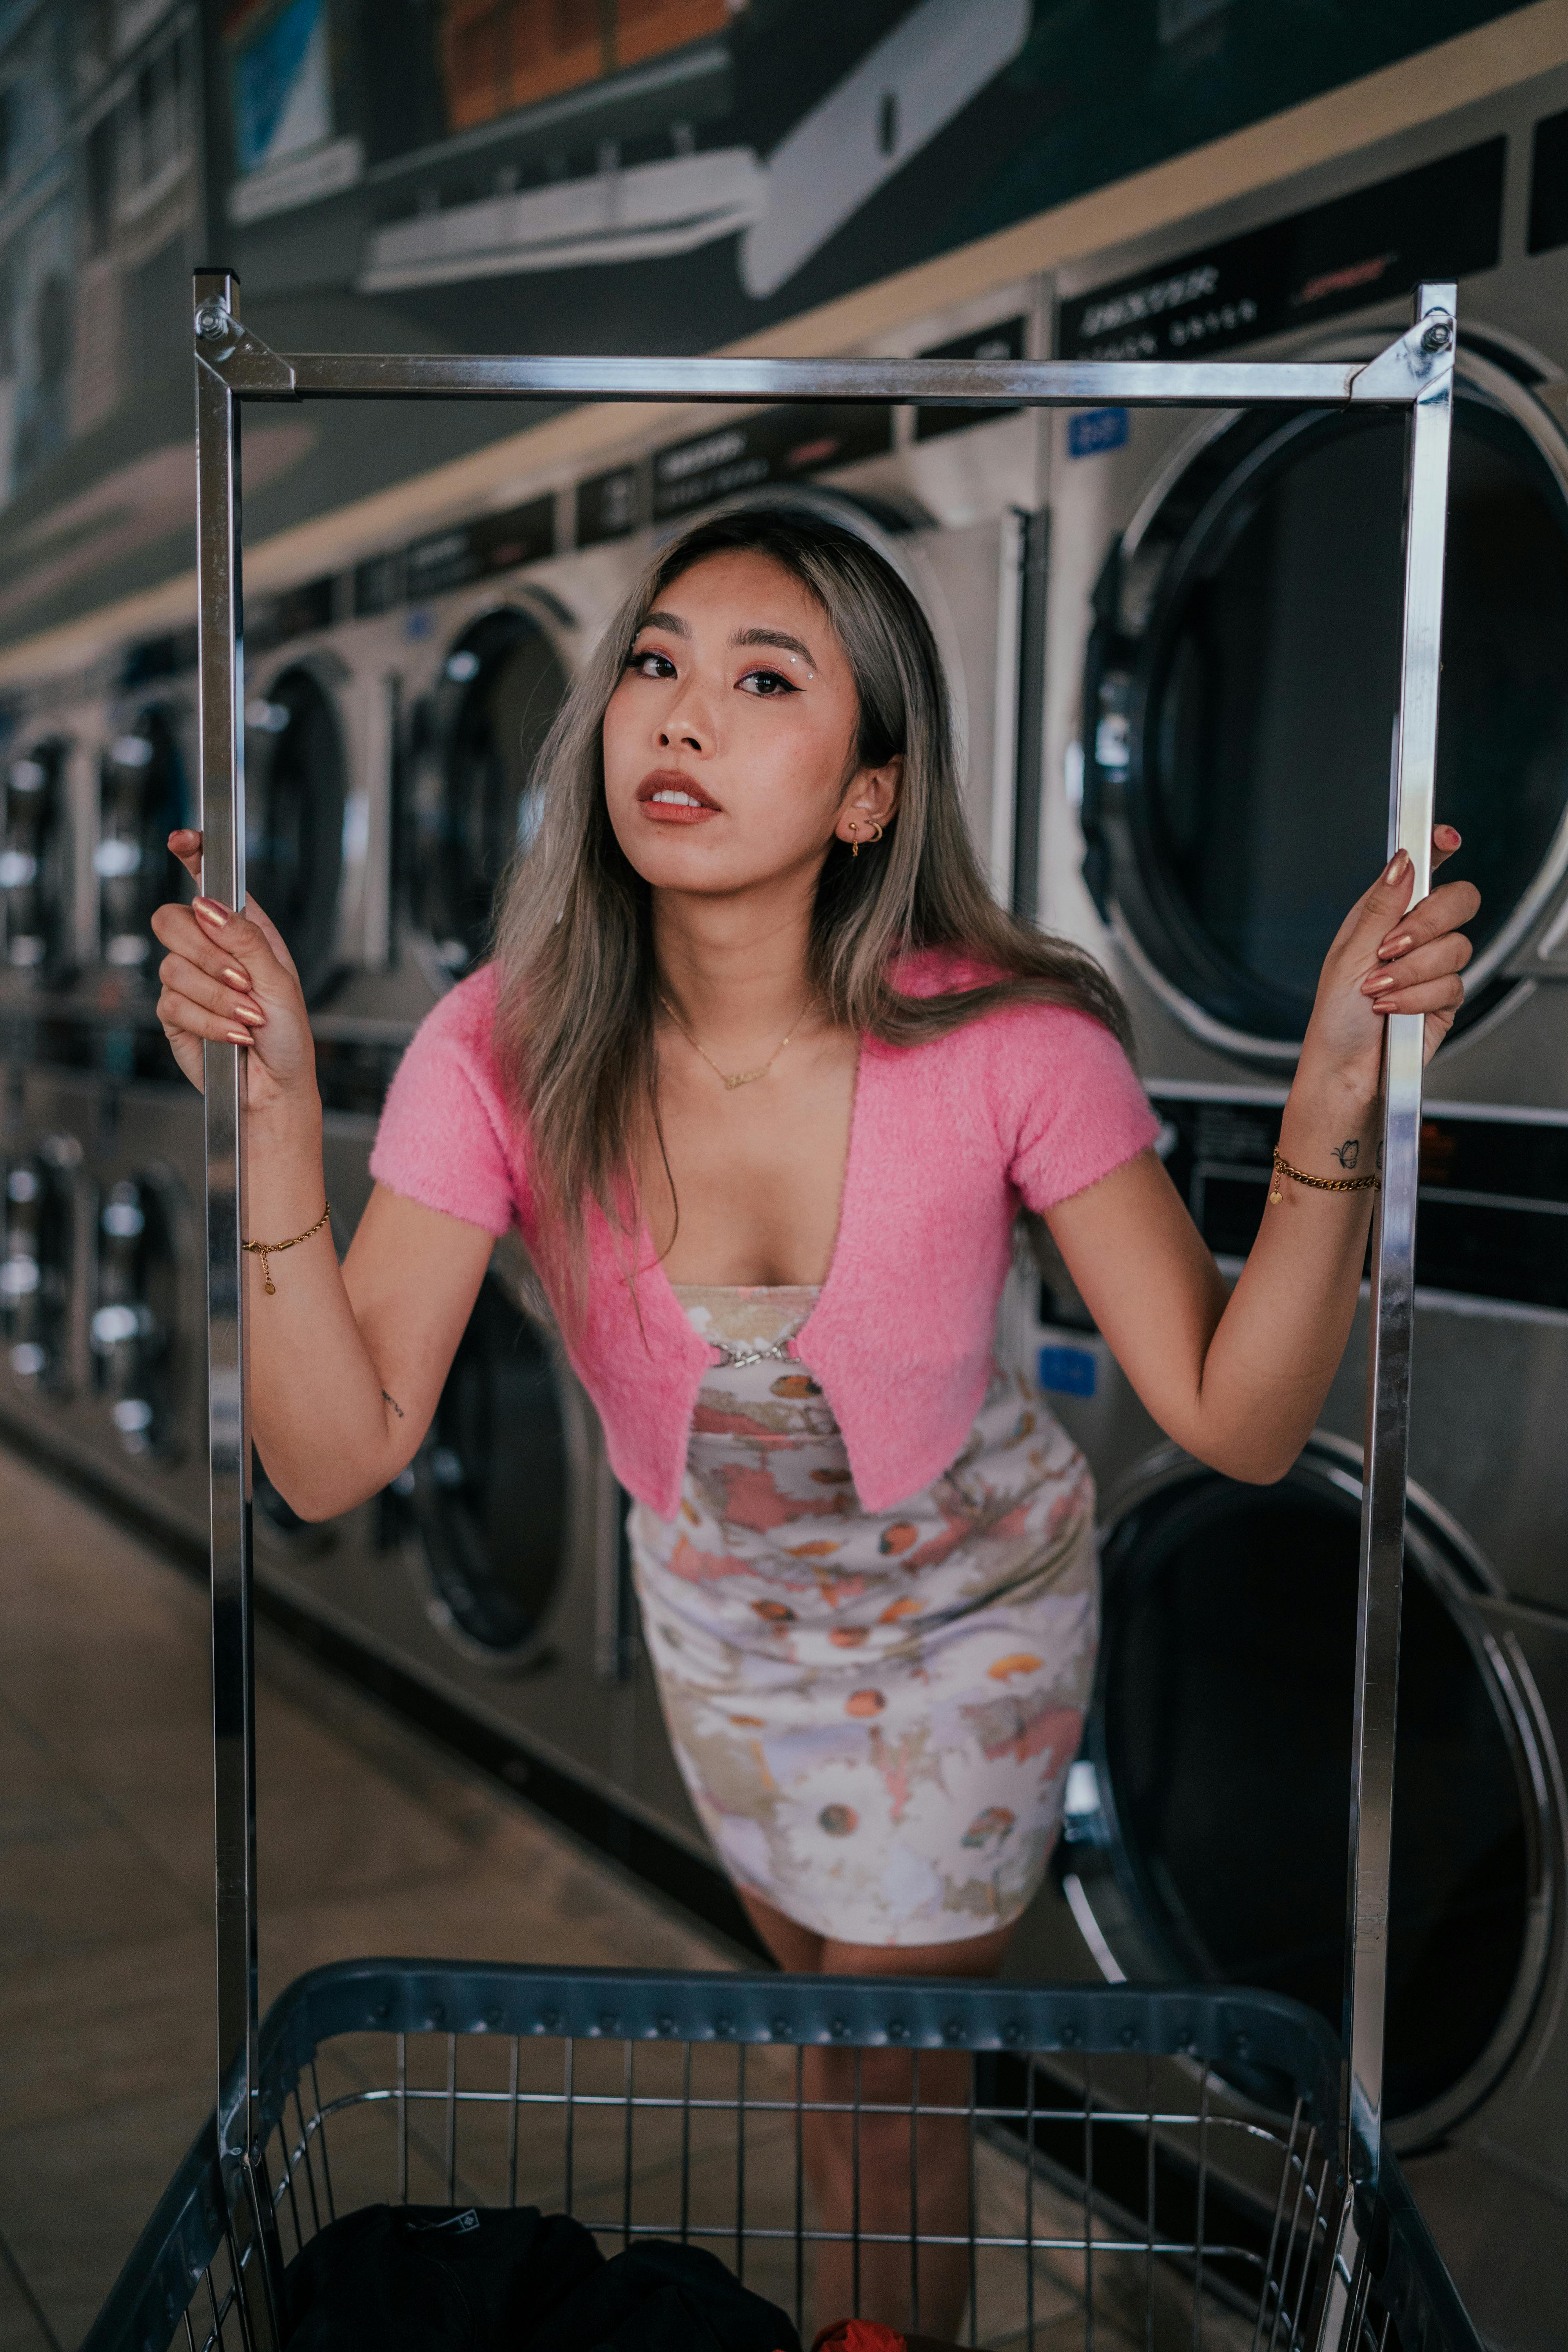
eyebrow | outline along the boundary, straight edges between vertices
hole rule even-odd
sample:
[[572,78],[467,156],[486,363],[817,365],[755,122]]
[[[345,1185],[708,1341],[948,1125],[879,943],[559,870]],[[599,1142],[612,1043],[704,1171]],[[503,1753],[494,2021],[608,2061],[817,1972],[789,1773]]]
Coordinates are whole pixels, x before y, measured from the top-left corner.
[[772,646],[798,653],[813,669],[817,666],[810,649],[797,637],[780,631],[754,627],[737,632],[731,641],[736,646]]
[[[815,656],[803,641],[788,633],[762,627],[752,627],[736,632],[730,641],[736,647],[770,646],[796,653],[814,669],[817,667]],[[638,635],[649,628],[660,628],[669,634],[689,640],[692,633],[689,624],[676,613],[656,609],[646,614],[639,625]]]

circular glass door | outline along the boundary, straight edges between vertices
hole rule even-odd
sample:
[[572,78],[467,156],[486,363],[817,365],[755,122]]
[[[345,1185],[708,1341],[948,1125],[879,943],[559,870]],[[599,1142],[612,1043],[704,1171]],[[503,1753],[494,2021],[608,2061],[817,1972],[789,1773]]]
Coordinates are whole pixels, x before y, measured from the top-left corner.
[[100,953],[107,963],[132,972],[150,966],[155,949],[149,924],[156,907],[177,889],[184,877],[166,848],[168,833],[189,823],[190,800],[185,766],[171,714],[153,705],[110,743],[101,763],[99,840],[92,857],[99,887]]
[[62,1394],[69,1384],[69,1337],[73,1262],[73,1196],[70,1178],[47,1147],[10,1161],[5,1171],[5,1251],[0,1262],[0,1300],[11,1370],[19,1381],[51,1394]]
[[[1129,1498],[1106,1536],[1104,1646],[1086,1748],[1093,1791],[1072,1794],[1061,1869],[1076,1877],[1113,1960],[1129,1976],[1255,1985],[1302,2000],[1341,2029],[1360,1491],[1334,1441],[1315,1440],[1289,1477],[1272,1487],[1242,1486],[1187,1461],[1166,1458]],[[1387,2100],[1404,2146],[1432,2137],[1483,2098],[1515,2051],[1540,1988],[1550,1906],[1551,1824],[1542,1818],[1543,1732],[1527,1690],[1464,1599],[1475,1572],[1455,1539],[1416,1504],[1412,1512],[1402,1636],[1388,1984]]]
[[557,649],[539,622],[523,610],[507,608],[486,614],[464,634],[447,656],[440,680],[422,717],[413,777],[405,857],[413,912],[447,971],[461,975],[484,951],[496,887],[513,856],[527,846],[537,828],[540,804],[532,773],[538,754],[570,685]]
[[433,1602],[432,1618],[459,1647],[488,1663],[506,1665],[529,1650],[561,1582],[567,1528],[568,1458],[562,1401],[547,1345],[541,1331],[487,1277],[452,1364],[432,1425],[409,1471],[395,1484],[412,1514]]
[[330,698],[313,671],[300,666],[288,670],[247,707],[246,846],[247,888],[277,926],[294,958],[308,1003],[319,1001],[334,975],[338,898],[342,876],[346,773],[341,730]]
[[[1373,412],[1256,411],[1215,429],[1113,551],[1099,587],[1085,696],[1085,872],[1104,912],[1116,911],[1173,1012],[1215,1040],[1287,1058],[1303,1035],[1320,965],[1340,920],[1384,863],[1400,635],[1405,419]],[[1568,502],[1562,439],[1538,404],[1500,370],[1470,355],[1461,367],[1454,421],[1436,809],[1465,838],[1446,875],[1468,877],[1482,892],[1462,1024],[1490,1010],[1507,989],[1500,969],[1539,911],[1568,851]]]
[[125,1450],[135,1456],[167,1451],[172,1439],[174,1350],[178,1326],[178,1265],[172,1204],[165,1183],[145,1175],[118,1180],[108,1187],[99,1206],[95,1303],[89,1328],[96,1385]]
[[71,887],[69,828],[67,801],[67,747],[58,740],[41,742],[10,762],[5,780],[4,834],[0,845],[0,898],[5,909],[5,956],[10,969],[47,983],[63,978],[68,961]]

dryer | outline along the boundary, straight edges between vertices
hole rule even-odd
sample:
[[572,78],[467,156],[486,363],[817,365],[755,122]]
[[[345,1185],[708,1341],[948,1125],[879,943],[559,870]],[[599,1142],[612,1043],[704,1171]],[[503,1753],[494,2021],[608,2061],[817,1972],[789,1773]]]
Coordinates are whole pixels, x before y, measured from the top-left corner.
[[[1391,1932],[1390,2092],[1393,2130],[1463,2294],[1489,2341],[1523,2348],[1560,2341],[1554,2228],[1568,2185],[1568,1845],[1563,1765],[1568,1751],[1568,1479],[1557,1421],[1568,1367],[1568,444],[1563,436],[1568,237],[1553,193],[1568,97],[1561,73],[1060,274],[1057,343],[1064,356],[1372,351],[1404,323],[1405,288],[1422,274],[1458,274],[1460,328],[1437,801],[1484,895],[1463,1017],[1432,1070],[1423,1139],[1410,1522]],[[1100,951],[1127,996],[1170,1170],[1226,1271],[1239,1267],[1262,1214],[1280,1110],[1328,940],[1383,863],[1393,729],[1402,447],[1384,422],[1300,411],[1209,416],[1098,410],[1055,425],[1041,893],[1048,919]],[[1243,1488],[1174,1454],[1146,1417],[1056,1267],[1035,1286],[1031,1343],[1101,1484],[1106,1609],[1100,1681],[1058,1865],[1082,1944],[1105,1974],[1243,1978],[1297,1992],[1339,2023],[1356,1537],[1364,1396],[1365,1301],[1317,1435],[1279,1487]]]

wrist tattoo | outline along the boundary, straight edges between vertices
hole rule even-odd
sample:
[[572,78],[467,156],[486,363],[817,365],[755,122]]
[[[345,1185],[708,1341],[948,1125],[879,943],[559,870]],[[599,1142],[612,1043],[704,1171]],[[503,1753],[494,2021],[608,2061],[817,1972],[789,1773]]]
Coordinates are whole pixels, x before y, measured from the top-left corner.
[[1360,1139],[1352,1137],[1336,1146],[1330,1146],[1331,1155],[1342,1168],[1348,1171],[1353,1170],[1358,1164],[1361,1148]]
[[384,1389],[381,1392],[384,1401],[390,1405],[399,1420],[405,1418],[403,1410],[390,1393]]

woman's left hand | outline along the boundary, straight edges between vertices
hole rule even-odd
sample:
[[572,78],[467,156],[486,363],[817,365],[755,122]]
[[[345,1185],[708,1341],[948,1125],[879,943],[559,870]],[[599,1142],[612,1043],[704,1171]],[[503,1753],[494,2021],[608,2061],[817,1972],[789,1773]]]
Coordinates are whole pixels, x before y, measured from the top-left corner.
[[[1413,908],[1409,903],[1414,874],[1411,860],[1402,850],[1347,916],[1325,960],[1301,1057],[1321,1074],[1345,1084],[1370,1101],[1379,1083],[1383,1020],[1391,1013],[1425,1014],[1425,1059],[1428,1061],[1450,1029],[1465,995],[1461,975],[1473,951],[1458,927],[1472,920],[1480,905],[1479,893],[1468,880],[1436,886]],[[1451,825],[1434,829],[1431,857],[1433,873],[1460,847],[1460,836]]]

